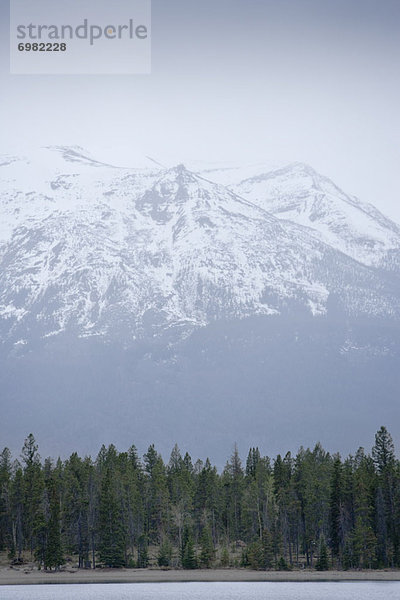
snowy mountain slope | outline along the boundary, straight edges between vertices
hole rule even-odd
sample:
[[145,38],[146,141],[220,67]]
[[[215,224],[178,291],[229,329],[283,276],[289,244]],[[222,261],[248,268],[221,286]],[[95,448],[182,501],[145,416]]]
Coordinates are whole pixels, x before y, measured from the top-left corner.
[[[352,448],[355,429],[367,439],[381,422],[398,423],[400,332],[400,286],[394,271],[400,267],[396,227],[371,207],[360,206],[336,189],[295,167],[273,171],[274,199],[291,198],[291,203],[320,200],[324,215],[298,223],[286,218],[290,210],[268,212],[256,196],[253,202],[218,182],[253,180],[261,166],[220,168],[200,165],[164,168],[150,158],[135,169],[119,168],[97,160],[80,148],[57,147],[0,159],[0,384],[2,407],[0,438],[9,446],[32,430],[47,453],[69,455],[72,447],[91,454],[104,442],[128,447],[134,442],[144,451],[152,441],[166,454],[174,441],[204,457],[211,453],[222,461],[235,439],[245,449],[256,444],[268,451],[315,442],[315,431],[321,432],[321,441],[336,449],[339,437],[343,450]],[[381,247],[382,264],[373,260],[374,252],[366,253],[363,236]]]
[[394,269],[391,254],[398,254],[400,247],[400,227],[381,213],[376,208],[353,197],[348,196],[329,179],[320,175],[310,167],[301,163],[294,163],[279,169],[264,172],[232,182],[232,174],[224,181],[237,193],[262,207],[281,219],[285,219],[311,228],[321,240],[365,265]]
[[17,157],[4,155],[0,157],[0,203],[1,209],[0,232],[0,244],[8,240],[17,226],[45,219],[58,211],[78,210],[80,206],[87,207],[89,202],[107,193],[112,194],[116,185],[122,197],[128,188],[130,194],[135,185],[142,189],[146,186],[145,180],[158,170],[149,164],[149,168],[135,169],[121,169],[104,164],[90,158],[89,154],[79,147],[60,147],[38,148],[32,155]]
[[[325,211],[331,208],[331,226],[337,220],[336,233],[349,239],[345,254],[337,249],[336,237],[330,245],[312,235],[308,227],[279,219],[224,187],[189,171],[183,165],[163,170],[153,165],[146,169],[120,169],[94,161],[82,149],[59,147],[41,150],[31,160],[5,159],[1,160],[0,209],[0,337],[9,344],[23,346],[35,339],[47,339],[64,332],[79,337],[98,336],[103,339],[118,339],[129,345],[134,339],[150,337],[170,330],[186,336],[194,329],[220,319],[242,319],[249,316],[280,314],[289,310],[304,310],[313,314],[324,314],[333,301],[349,314],[396,319],[400,316],[399,294],[395,282],[346,256],[349,247],[359,248],[359,235],[351,241],[351,231],[343,224],[345,233],[340,234],[340,216],[329,203],[329,188],[325,190]],[[389,226],[370,208],[364,225],[373,220],[382,231]],[[300,182],[305,188],[293,187],[293,197],[301,196],[310,182],[301,175]],[[283,196],[289,193],[286,176],[277,174],[278,180],[284,179]],[[271,208],[280,215],[277,204]]]

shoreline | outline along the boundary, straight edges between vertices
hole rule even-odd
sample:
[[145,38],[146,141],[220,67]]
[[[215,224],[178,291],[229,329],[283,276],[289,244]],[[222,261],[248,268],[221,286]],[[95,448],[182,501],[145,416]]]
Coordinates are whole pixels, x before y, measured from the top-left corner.
[[1,568],[0,573],[0,585],[83,584],[138,583],[157,583],[212,582],[331,582],[372,581],[400,581],[400,570],[346,571],[292,571],[288,572],[276,571],[250,571],[245,569],[183,570],[141,569],[101,569],[94,571],[78,571],[56,572],[28,571],[21,569]]

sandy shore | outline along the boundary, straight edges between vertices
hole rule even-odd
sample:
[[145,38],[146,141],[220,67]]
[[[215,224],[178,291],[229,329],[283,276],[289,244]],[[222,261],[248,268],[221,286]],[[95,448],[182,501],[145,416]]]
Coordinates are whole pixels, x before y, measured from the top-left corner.
[[400,581],[400,571],[329,571],[325,572],[305,571],[278,572],[274,571],[252,571],[244,569],[188,570],[152,570],[129,569],[113,570],[104,569],[93,571],[75,571],[71,570],[57,573],[48,573],[41,571],[33,571],[21,568],[20,569],[0,568],[0,585],[64,584],[103,583],[133,583],[176,582],[224,582],[278,581],[285,582],[296,581],[301,582],[324,581],[359,581],[363,580],[378,581]]

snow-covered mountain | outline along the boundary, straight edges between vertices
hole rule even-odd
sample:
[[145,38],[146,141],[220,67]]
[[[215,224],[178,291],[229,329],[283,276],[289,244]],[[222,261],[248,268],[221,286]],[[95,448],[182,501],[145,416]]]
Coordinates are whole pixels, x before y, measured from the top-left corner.
[[4,157],[1,161],[0,207],[1,213],[0,246],[0,330],[3,339],[24,346],[32,337],[44,339],[65,332],[74,332],[78,337],[97,336],[123,339],[124,343],[170,329],[187,332],[216,320],[279,314],[290,306],[304,309],[316,315],[325,313],[333,297],[350,314],[398,318],[400,314],[398,287],[376,270],[367,267],[382,264],[386,251],[399,247],[400,229],[374,209],[348,198],[330,182],[300,164],[241,182],[232,190],[188,170],[182,164],[170,169],[162,169],[150,163],[148,169],[122,169],[96,161],[80,148],[43,148],[31,158]]
[[399,253],[400,249],[400,227],[385,216],[373,206],[348,195],[341,190],[329,179],[319,174],[313,168],[301,163],[293,163],[277,169],[263,169],[262,165],[257,166],[252,173],[244,173],[241,169],[224,171],[218,171],[218,177],[236,193],[267,210],[278,218],[287,220],[311,228],[322,241],[365,265],[400,271]]
[[303,165],[252,165],[244,167],[195,164],[164,167],[151,159],[142,160],[139,168],[120,168],[93,158],[81,148],[55,147],[0,158],[0,395],[2,406],[0,437],[9,446],[33,430],[48,453],[95,452],[104,441],[128,447],[134,441],[143,451],[152,440],[165,454],[175,442],[201,455],[223,459],[235,440],[245,449],[257,444],[267,452],[314,442],[316,430],[323,444],[349,452],[356,428],[359,440],[368,439],[381,423],[399,423],[399,408],[395,400],[400,384],[400,291],[399,228],[374,208],[347,196],[326,179]]

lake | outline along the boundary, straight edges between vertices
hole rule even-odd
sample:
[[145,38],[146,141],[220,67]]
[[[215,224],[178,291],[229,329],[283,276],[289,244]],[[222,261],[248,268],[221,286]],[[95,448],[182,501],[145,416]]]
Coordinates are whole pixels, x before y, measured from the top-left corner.
[[400,596],[400,582],[369,582],[290,582],[202,583],[156,583],[134,584],[98,584],[11,586],[0,586],[0,600],[173,600],[327,600],[398,600]]

